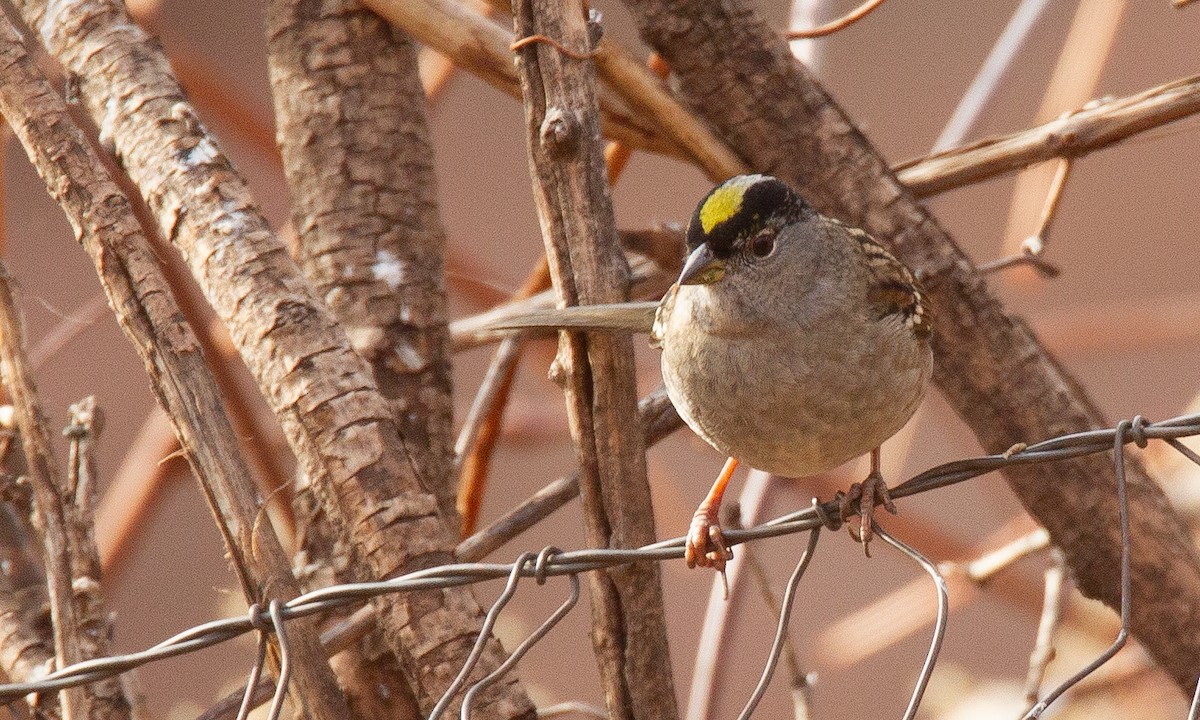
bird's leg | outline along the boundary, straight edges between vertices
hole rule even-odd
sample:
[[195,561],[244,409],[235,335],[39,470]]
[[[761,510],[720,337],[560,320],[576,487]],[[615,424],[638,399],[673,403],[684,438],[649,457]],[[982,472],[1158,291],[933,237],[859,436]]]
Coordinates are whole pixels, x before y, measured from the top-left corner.
[[862,483],[853,483],[846,494],[839,493],[841,519],[845,520],[856,514],[860,516],[860,524],[857,537],[852,526],[847,526],[851,536],[862,543],[866,556],[870,558],[869,543],[873,534],[873,512],[876,504],[881,504],[890,514],[895,514],[896,510],[880,471],[880,447],[871,450],[871,472]]
[[700,504],[693,517],[687,536],[685,550],[685,558],[689,569],[696,566],[711,567],[723,572],[726,561],[733,557],[732,553],[725,544],[719,521],[720,504],[729,481],[738,465],[738,459],[730,457],[726,462],[704,501]]

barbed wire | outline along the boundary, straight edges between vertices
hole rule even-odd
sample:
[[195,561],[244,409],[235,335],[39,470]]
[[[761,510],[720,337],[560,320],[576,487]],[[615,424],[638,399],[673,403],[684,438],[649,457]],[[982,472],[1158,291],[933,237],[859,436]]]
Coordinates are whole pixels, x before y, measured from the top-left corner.
[[[278,600],[252,605],[245,616],[221,619],[194,626],[146,649],[132,653],[76,663],[32,681],[0,684],[0,701],[10,703],[30,694],[52,692],[110,678],[149,663],[193,652],[228,641],[252,631],[258,633],[257,656],[238,715],[239,720],[249,713],[263,667],[269,634],[274,633],[279,640],[281,667],[268,718],[277,720],[288,688],[290,661],[286,622],[390,593],[454,587],[505,578],[505,587],[486,615],[481,632],[461,671],[431,712],[429,720],[438,720],[459,694],[482,653],[486,639],[523,579],[532,578],[541,586],[551,577],[568,576],[571,591],[565,601],[511,653],[500,667],[465,690],[459,718],[468,720],[475,697],[507,672],[573,609],[581,595],[578,574],[636,562],[682,559],[684,552],[683,536],[632,549],[592,549],[563,551],[550,546],[537,553],[524,552],[511,563],[453,563],[413,572],[390,580],[336,585],[309,592],[285,603]],[[1121,538],[1120,631],[1111,646],[1095,660],[1034,704],[1024,718],[1035,719],[1068,689],[1108,661],[1125,644],[1130,625],[1130,536],[1125,475],[1125,445],[1131,442],[1144,448],[1149,440],[1162,440],[1199,466],[1200,457],[1179,440],[1200,434],[1200,412],[1155,423],[1138,416],[1109,428],[1067,434],[1030,445],[1018,444],[1003,453],[949,462],[927,470],[896,486],[890,493],[895,500],[962,482],[1006,467],[1074,458],[1112,450],[1117,489]],[[809,541],[787,584],[772,646],[759,681],[738,720],[748,720],[765,692],[780,658],[796,589],[816,549],[822,528],[840,526],[837,499],[822,503],[814,498],[811,507],[776,518],[751,528],[726,531],[725,540],[730,545],[809,531]],[[903,718],[914,718],[940,650],[948,616],[948,589],[935,564],[877,526],[878,536],[920,565],[934,580],[939,598],[933,638]],[[1188,717],[1200,717],[1200,684]]]

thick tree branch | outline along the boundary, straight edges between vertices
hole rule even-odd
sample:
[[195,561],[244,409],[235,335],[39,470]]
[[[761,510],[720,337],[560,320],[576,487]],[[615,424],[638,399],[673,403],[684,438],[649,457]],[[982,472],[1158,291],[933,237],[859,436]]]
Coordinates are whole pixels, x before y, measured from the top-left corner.
[[[201,483],[250,602],[294,597],[299,593],[287,557],[269,525],[260,517],[261,503],[254,492],[254,480],[237,450],[237,438],[223,410],[218,387],[200,353],[198,341],[182,318],[148,242],[134,218],[130,204],[106,172],[100,160],[69,117],[65,105],[34,67],[13,28],[0,22],[0,111],[10,122],[50,192],[61,205],[85,249],[92,258],[117,319],[142,358],[160,402],[171,416],[176,432]],[[314,718],[342,718],[346,708],[319,645],[312,622],[296,625],[290,634],[296,681],[306,700],[306,711]]]
[[[378,387],[393,407],[393,417],[428,489],[434,492],[447,523],[456,526],[451,384],[444,278],[445,235],[437,212],[436,187],[422,91],[412,42],[353,0],[315,4],[298,0],[274,0],[268,4],[268,57],[283,166],[293,198],[293,223],[298,235],[294,251],[307,278],[344,326],[355,349],[369,361]],[[374,636],[350,652],[339,654],[337,662],[353,710],[360,717],[410,717],[418,712],[412,691],[404,687],[396,656]],[[337,543],[327,513],[316,512],[304,519],[309,529],[302,535],[307,564],[324,562],[333,581],[352,582],[361,558],[333,556],[336,549],[353,556],[353,544]],[[384,694],[377,689],[398,684],[402,686]]]
[[437,187],[413,42],[352,0],[313,4],[296,0],[273,0],[268,7],[268,56],[284,167],[293,199],[293,223],[298,235],[298,260],[307,278],[344,326],[356,350],[370,361],[379,390],[392,402],[397,423],[424,480],[436,495],[447,519],[455,516],[451,383],[444,283],[445,234],[438,216]]
[[[755,170],[777,174],[797,186],[820,210],[863,228],[890,245],[906,263],[922,272],[935,314],[935,382],[989,451],[1001,451],[1017,441],[1033,440],[1108,424],[1085,391],[1041,345],[1023,322],[1008,314],[946,232],[901,185],[869,142],[791,54],[781,36],[762,22],[744,2],[696,3],[679,0],[627,0],[647,41],[669,61],[684,97]],[[1200,637],[1193,630],[1200,613],[1200,560],[1180,519],[1139,465],[1131,460],[1129,477],[1133,543],[1133,632],[1181,687],[1193,689],[1200,661]],[[1060,463],[1028,465],[1005,472],[1010,486],[1063,550],[1083,592],[1114,606],[1118,603],[1119,541],[1114,478],[1109,458],[1096,457]]]
[[[550,44],[532,43],[517,51],[517,69],[525,104],[531,176],[551,275],[560,305],[618,302],[629,298],[630,274],[618,241],[603,161],[594,69],[590,61],[571,58]],[[592,547],[637,547],[655,539],[643,438],[638,424],[632,339],[611,333],[563,333],[556,362],[565,391],[569,420],[577,451],[587,539]],[[677,716],[668,650],[658,566],[642,563],[591,574],[593,639],[610,716],[616,720],[651,718],[666,720]],[[552,0],[516,0],[512,8],[518,38],[544,35],[572,48],[590,48],[592,38],[581,5]]]
[[[133,23],[116,0],[91,0],[69,3],[23,0],[18,7],[53,55],[77,78],[82,104],[99,125],[102,142],[110,143],[169,239],[179,249],[279,419],[289,443],[343,537],[356,544],[367,564],[357,569],[364,577],[383,578],[451,560],[454,538],[439,516],[436,498],[428,492],[405,449],[388,403],[378,390],[367,362],[355,352],[345,332],[301,275],[254,202],[245,183],[188,104],[159,46]],[[425,710],[430,708],[455,675],[481,630],[483,614],[467,588],[405,593],[376,600],[385,632]],[[480,708],[494,703],[497,718],[531,716],[532,708],[511,677],[491,687],[480,700]],[[502,662],[503,648],[491,641],[478,671],[488,673]]]

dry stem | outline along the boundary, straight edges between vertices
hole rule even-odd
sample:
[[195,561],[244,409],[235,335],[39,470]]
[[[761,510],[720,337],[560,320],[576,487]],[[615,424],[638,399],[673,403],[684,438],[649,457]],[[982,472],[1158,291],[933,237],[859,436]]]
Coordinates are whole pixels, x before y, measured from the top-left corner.
[[[599,131],[595,73],[589,61],[572,59],[546,44],[531,44],[518,51],[517,71],[525,101],[530,170],[551,275],[560,304],[570,305],[618,302],[628,299],[630,276],[619,245],[608,189]],[[638,430],[633,350],[630,337],[599,333],[563,333],[555,363],[566,397],[568,416],[578,455],[587,540],[592,547],[633,548],[655,539],[642,433]],[[640,563],[591,574],[594,646],[610,716],[617,720],[645,717],[666,720],[677,716],[657,564]],[[555,0],[515,0],[513,10],[517,37],[547,35],[572,48],[589,47],[591,34],[580,6]]]

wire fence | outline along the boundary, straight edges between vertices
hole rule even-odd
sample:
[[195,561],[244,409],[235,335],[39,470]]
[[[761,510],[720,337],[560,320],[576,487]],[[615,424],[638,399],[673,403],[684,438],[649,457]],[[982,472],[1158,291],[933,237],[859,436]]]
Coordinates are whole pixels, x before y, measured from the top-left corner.
[[[429,720],[439,720],[462,692],[460,719],[468,720],[475,697],[507,672],[575,607],[580,596],[579,573],[635,562],[677,560],[684,556],[684,538],[678,537],[634,549],[595,549],[564,551],[550,546],[538,552],[524,552],[511,563],[458,563],[429,568],[385,581],[336,585],[307,593],[285,603],[278,600],[252,606],[246,616],[222,619],[195,626],[142,651],[77,663],[30,682],[0,684],[0,701],[10,703],[32,693],[52,692],[106,679],[152,662],[193,652],[257,631],[258,649],[238,718],[248,715],[262,673],[269,634],[277,635],[282,660],[268,718],[277,720],[287,691],[291,667],[286,625],[291,620],[363,602],[388,593],[453,587],[505,578],[505,587],[488,611],[481,632],[461,671],[431,712]],[[945,463],[920,473],[891,490],[893,500],[949,486],[1010,466],[1074,458],[1112,450],[1118,499],[1121,542],[1120,631],[1111,646],[1091,663],[1036,702],[1024,715],[1027,720],[1038,717],[1063,693],[1112,658],[1127,641],[1130,621],[1130,536],[1125,477],[1125,447],[1130,441],[1143,448],[1151,440],[1162,440],[1199,466],[1200,457],[1179,439],[1200,434],[1200,414],[1189,414],[1153,424],[1139,416],[1110,428],[1068,434],[1028,446],[1018,445],[1003,453]],[[809,541],[786,586],[774,640],[759,682],[738,718],[749,719],[769,684],[782,653],[792,605],[801,580],[816,551],[823,528],[835,528],[840,524],[837,499],[822,503],[813,498],[812,506],[746,529],[726,531],[725,539],[731,546],[755,540],[807,532]],[[463,689],[500,614],[527,578],[543,585],[549,578],[565,576],[570,582],[568,597],[492,673]],[[934,634],[903,718],[914,718],[939,653],[948,618],[948,588],[934,563],[876,525],[878,536],[922,567],[935,582],[938,600]],[[1188,715],[1189,720],[1200,718],[1200,684]]]

